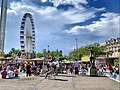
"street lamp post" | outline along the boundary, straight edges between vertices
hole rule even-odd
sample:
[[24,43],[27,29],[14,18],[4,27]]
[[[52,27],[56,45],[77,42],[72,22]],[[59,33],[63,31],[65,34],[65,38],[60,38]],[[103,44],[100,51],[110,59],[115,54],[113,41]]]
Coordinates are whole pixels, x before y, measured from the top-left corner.
[[76,51],[78,48],[78,40],[76,39],[75,38],[76,42]]
[[48,52],[49,50],[49,44],[48,46]]
[[47,58],[48,60],[50,58],[50,54],[49,45],[48,46]]
[[78,58],[78,40],[76,39],[75,38],[76,42],[76,58]]
[[46,71],[45,63],[46,55],[46,49],[44,47],[43,55],[44,53],[44,57],[42,67],[42,75],[44,75]]

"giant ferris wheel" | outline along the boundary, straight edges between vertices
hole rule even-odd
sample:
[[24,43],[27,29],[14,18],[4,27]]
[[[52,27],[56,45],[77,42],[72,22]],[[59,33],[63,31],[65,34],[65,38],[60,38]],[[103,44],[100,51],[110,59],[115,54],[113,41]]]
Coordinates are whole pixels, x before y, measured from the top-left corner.
[[33,19],[31,14],[29,13],[28,13],[24,14],[24,15],[21,22],[20,33],[20,44],[22,53],[26,53],[31,54],[35,52],[35,31]]

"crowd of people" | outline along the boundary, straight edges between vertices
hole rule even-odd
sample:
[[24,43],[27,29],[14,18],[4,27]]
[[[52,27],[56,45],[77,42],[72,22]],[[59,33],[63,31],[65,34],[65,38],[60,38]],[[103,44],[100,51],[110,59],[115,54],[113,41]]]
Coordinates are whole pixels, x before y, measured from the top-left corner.
[[48,71],[45,77],[46,79],[49,74],[54,74],[58,75],[58,73],[67,74],[83,75],[85,74],[86,71],[87,73],[89,66],[90,68],[90,64],[86,64],[80,63],[77,59],[73,62],[75,63],[64,64],[66,63],[63,64],[59,61],[55,62],[57,63],[49,62],[47,64],[47,69]]
[[0,70],[2,78],[19,78],[20,77],[20,73],[21,73],[25,74],[26,72],[26,77],[33,75],[36,76],[38,71],[37,72],[38,68],[40,71],[41,69],[42,64],[41,66],[40,63],[36,65],[36,63],[32,63],[34,62],[30,63],[25,61],[11,60],[7,60],[9,61],[6,61],[2,64],[0,64]]
[[[70,74],[81,75],[85,75],[88,70],[91,66],[89,63],[83,63],[79,62],[77,59],[73,62],[75,63],[68,63],[70,64],[63,63],[60,61],[54,61],[38,62],[37,61],[33,62],[21,61],[13,60],[5,61],[3,65],[2,63],[0,66],[0,70],[2,78],[18,78],[20,77],[20,73],[24,73],[26,76],[27,77],[32,75],[36,76],[38,75],[45,74],[45,78],[46,78],[50,75],[58,75],[59,73],[64,74]],[[119,70],[118,66],[114,66],[114,67],[110,65],[104,65],[106,64],[102,65],[101,64],[97,66],[97,70],[99,75],[103,74],[107,70],[111,71],[110,72],[110,76],[116,78],[117,76],[118,73],[119,75]],[[44,69],[43,67],[44,65]]]
[[19,64],[18,63],[14,64],[12,63],[8,63],[11,61],[6,61],[5,63],[0,65],[0,69],[2,78],[11,78],[9,79],[14,78],[18,78],[19,72],[18,68],[19,70]]
[[87,64],[84,64],[80,65],[79,61],[76,60],[74,63],[67,64],[63,63],[60,61],[53,61],[55,62],[50,61],[44,62],[44,66],[46,66],[45,70],[44,68],[43,70],[43,62],[36,62],[38,61],[32,62],[23,61],[13,60],[10,60],[6,61],[2,64],[0,64],[0,70],[2,78],[18,78],[20,75],[20,73],[26,73],[26,77],[33,75],[36,76],[40,74],[42,74],[42,73],[44,69],[44,73],[46,73],[46,78],[49,73],[50,73],[54,74],[53,73],[57,75],[58,73],[67,74],[78,74],[79,76],[79,70],[80,70],[84,71],[81,69],[87,70]]

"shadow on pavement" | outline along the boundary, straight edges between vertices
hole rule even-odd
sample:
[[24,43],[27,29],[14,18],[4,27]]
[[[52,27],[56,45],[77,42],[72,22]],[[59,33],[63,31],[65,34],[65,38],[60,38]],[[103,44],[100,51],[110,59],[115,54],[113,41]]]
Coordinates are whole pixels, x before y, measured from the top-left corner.
[[94,76],[86,75],[82,75],[80,76],[92,77],[108,77],[106,76]]
[[[77,76],[69,75],[61,75],[59,74],[54,76],[58,76],[69,77],[75,77]],[[45,75],[40,75],[37,77],[45,77]]]
[[75,77],[77,76],[65,75],[55,75],[58,76],[69,77]]
[[63,81],[69,81],[65,79],[50,79],[48,80],[52,80]]

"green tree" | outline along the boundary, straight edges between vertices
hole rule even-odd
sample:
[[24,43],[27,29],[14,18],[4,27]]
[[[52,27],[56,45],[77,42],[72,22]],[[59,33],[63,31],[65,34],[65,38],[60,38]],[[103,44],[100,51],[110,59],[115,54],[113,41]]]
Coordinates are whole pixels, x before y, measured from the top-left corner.
[[77,59],[77,51],[75,49],[73,52],[72,50],[69,54],[68,58],[74,60],[76,57]]
[[77,59],[81,60],[82,57],[88,55],[86,56],[90,55],[90,53],[87,48],[88,47],[82,47],[78,48],[78,49],[71,52],[69,54],[68,58],[73,59],[77,58]]
[[62,57],[62,53],[58,51],[51,51],[50,54],[52,57],[57,57],[58,58]]
[[5,53],[4,52],[0,52],[0,56],[3,57],[5,56]]
[[9,54],[5,54],[5,57],[11,57],[11,55]]
[[10,57],[14,56],[15,58],[16,55],[21,56],[21,52],[22,53],[19,49],[16,50],[15,48],[11,48],[10,52],[5,56],[10,56]]
[[37,58],[40,58],[44,56],[44,54],[40,52],[39,51],[36,55]]
[[97,57],[100,55],[105,54],[102,49],[101,47],[100,49],[100,44],[96,43],[94,44],[88,45],[87,48],[89,51],[91,55],[90,58],[90,60],[91,61],[93,68],[95,65],[96,56]]
[[76,58],[80,60],[81,60],[82,57],[86,56],[90,56],[92,52],[92,56],[91,56],[94,61],[96,58],[97,57],[100,55],[105,55],[105,51],[104,53],[103,48],[100,47],[100,44],[96,43],[94,44],[89,45],[82,47],[78,48],[78,49],[71,52],[70,52],[68,57],[71,59],[75,59]]

